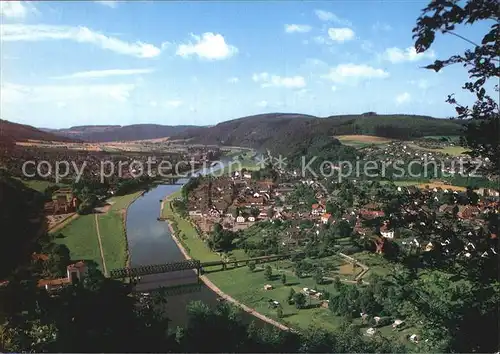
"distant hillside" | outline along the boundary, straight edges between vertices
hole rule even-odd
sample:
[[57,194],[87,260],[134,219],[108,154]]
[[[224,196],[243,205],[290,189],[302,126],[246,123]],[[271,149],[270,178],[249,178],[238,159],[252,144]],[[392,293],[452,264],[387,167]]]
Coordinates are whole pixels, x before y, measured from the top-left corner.
[[66,129],[61,129],[57,130],[53,129],[44,129],[44,130],[64,137],[77,138],[84,141],[99,142],[124,141],[154,139],[166,137],[179,134],[189,128],[193,128],[195,126],[169,126],[153,124],[137,124],[133,125],[124,126],[114,125],[101,125],[77,126]]
[[262,149],[269,149],[275,152],[286,154],[304,143],[323,136],[328,136],[360,134],[373,135],[390,138],[403,139],[415,138],[427,135],[459,135],[462,126],[455,121],[424,116],[406,115],[379,115],[372,112],[360,115],[334,116],[323,118],[308,115],[281,113],[264,114],[246,117],[224,122],[211,127],[198,127],[186,130],[172,139],[190,139],[192,143],[211,144],[219,144],[233,146],[241,146]]
[[18,141],[36,140],[47,141],[74,142],[76,141],[68,137],[56,135],[50,132],[40,130],[31,126],[15,123],[0,119],[0,140],[3,143],[12,143]]

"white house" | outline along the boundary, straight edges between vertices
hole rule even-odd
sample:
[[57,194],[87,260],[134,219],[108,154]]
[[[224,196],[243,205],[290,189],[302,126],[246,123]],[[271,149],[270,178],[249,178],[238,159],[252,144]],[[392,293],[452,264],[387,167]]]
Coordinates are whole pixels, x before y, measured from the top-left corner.
[[387,224],[384,224],[380,229],[380,233],[382,236],[383,237],[389,239],[394,239],[395,235],[395,233],[394,229],[389,229],[387,226]]
[[245,222],[245,218],[243,216],[239,216],[236,218],[236,222],[238,223],[242,223]]
[[250,179],[252,178],[251,173],[246,172],[243,174],[243,178]]
[[255,222],[256,220],[254,216],[250,216],[249,218],[248,216],[248,221],[251,222]]
[[200,210],[190,210],[188,213],[189,216],[202,216],[202,214]]
[[380,230],[382,231],[380,232],[383,237],[389,239],[393,239],[395,235],[395,234],[394,230],[391,230],[387,229],[384,231]]

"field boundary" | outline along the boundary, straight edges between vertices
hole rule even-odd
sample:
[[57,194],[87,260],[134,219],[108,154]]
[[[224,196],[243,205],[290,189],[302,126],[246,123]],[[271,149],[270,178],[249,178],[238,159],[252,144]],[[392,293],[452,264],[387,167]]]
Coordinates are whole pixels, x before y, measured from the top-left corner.
[[102,244],[102,241],[99,229],[98,216],[98,214],[94,214],[95,224],[98,240],[103,267],[104,274],[107,278],[108,277],[108,273],[105,261],[104,252]]

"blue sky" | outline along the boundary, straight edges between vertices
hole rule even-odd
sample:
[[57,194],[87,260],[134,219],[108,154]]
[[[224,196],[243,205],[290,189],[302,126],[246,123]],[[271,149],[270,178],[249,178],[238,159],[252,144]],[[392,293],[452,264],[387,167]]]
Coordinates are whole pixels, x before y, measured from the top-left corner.
[[[471,97],[460,89],[467,76],[463,67],[450,68],[438,73],[419,68],[438,58],[463,51],[469,45],[456,37],[438,38],[430,51],[417,55],[412,48],[412,29],[426,1],[341,1],[303,2],[295,1],[175,2],[133,1],[1,2],[1,115],[3,119],[41,127],[57,128],[89,124],[119,124],[156,123],[168,125],[188,124],[207,125],[248,115],[270,112],[295,112],[323,116],[366,112],[422,114],[441,117],[454,115],[453,107],[444,102],[448,94],[455,92],[462,102],[470,103]],[[460,34],[477,41],[484,28],[462,28]]]

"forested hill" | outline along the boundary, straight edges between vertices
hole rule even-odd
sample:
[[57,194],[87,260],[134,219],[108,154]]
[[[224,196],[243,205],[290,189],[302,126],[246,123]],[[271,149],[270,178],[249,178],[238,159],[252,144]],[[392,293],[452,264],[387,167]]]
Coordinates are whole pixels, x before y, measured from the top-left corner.
[[112,125],[78,126],[65,129],[44,129],[44,130],[60,136],[80,139],[84,141],[95,142],[126,141],[153,139],[168,137],[180,133],[195,126],[172,126],[153,124],[135,124],[126,126]]
[[251,116],[223,122],[211,127],[199,127],[190,129],[171,138],[191,139],[193,143],[232,145],[271,150],[280,153],[288,151],[305,141],[322,136],[329,136],[359,134],[375,135],[389,138],[408,139],[431,135],[459,135],[462,127],[459,122],[447,119],[439,119],[426,116],[406,115],[380,115],[370,112],[359,115],[332,116],[323,118],[308,115],[281,113],[266,114]]
[[72,142],[76,142],[73,139],[66,137],[61,136],[45,131],[38,129],[28,125],[21,124],[15,123],[5,120],[0,119],[0,143],[4,143],[9,142],[33,140],[49,141]]

